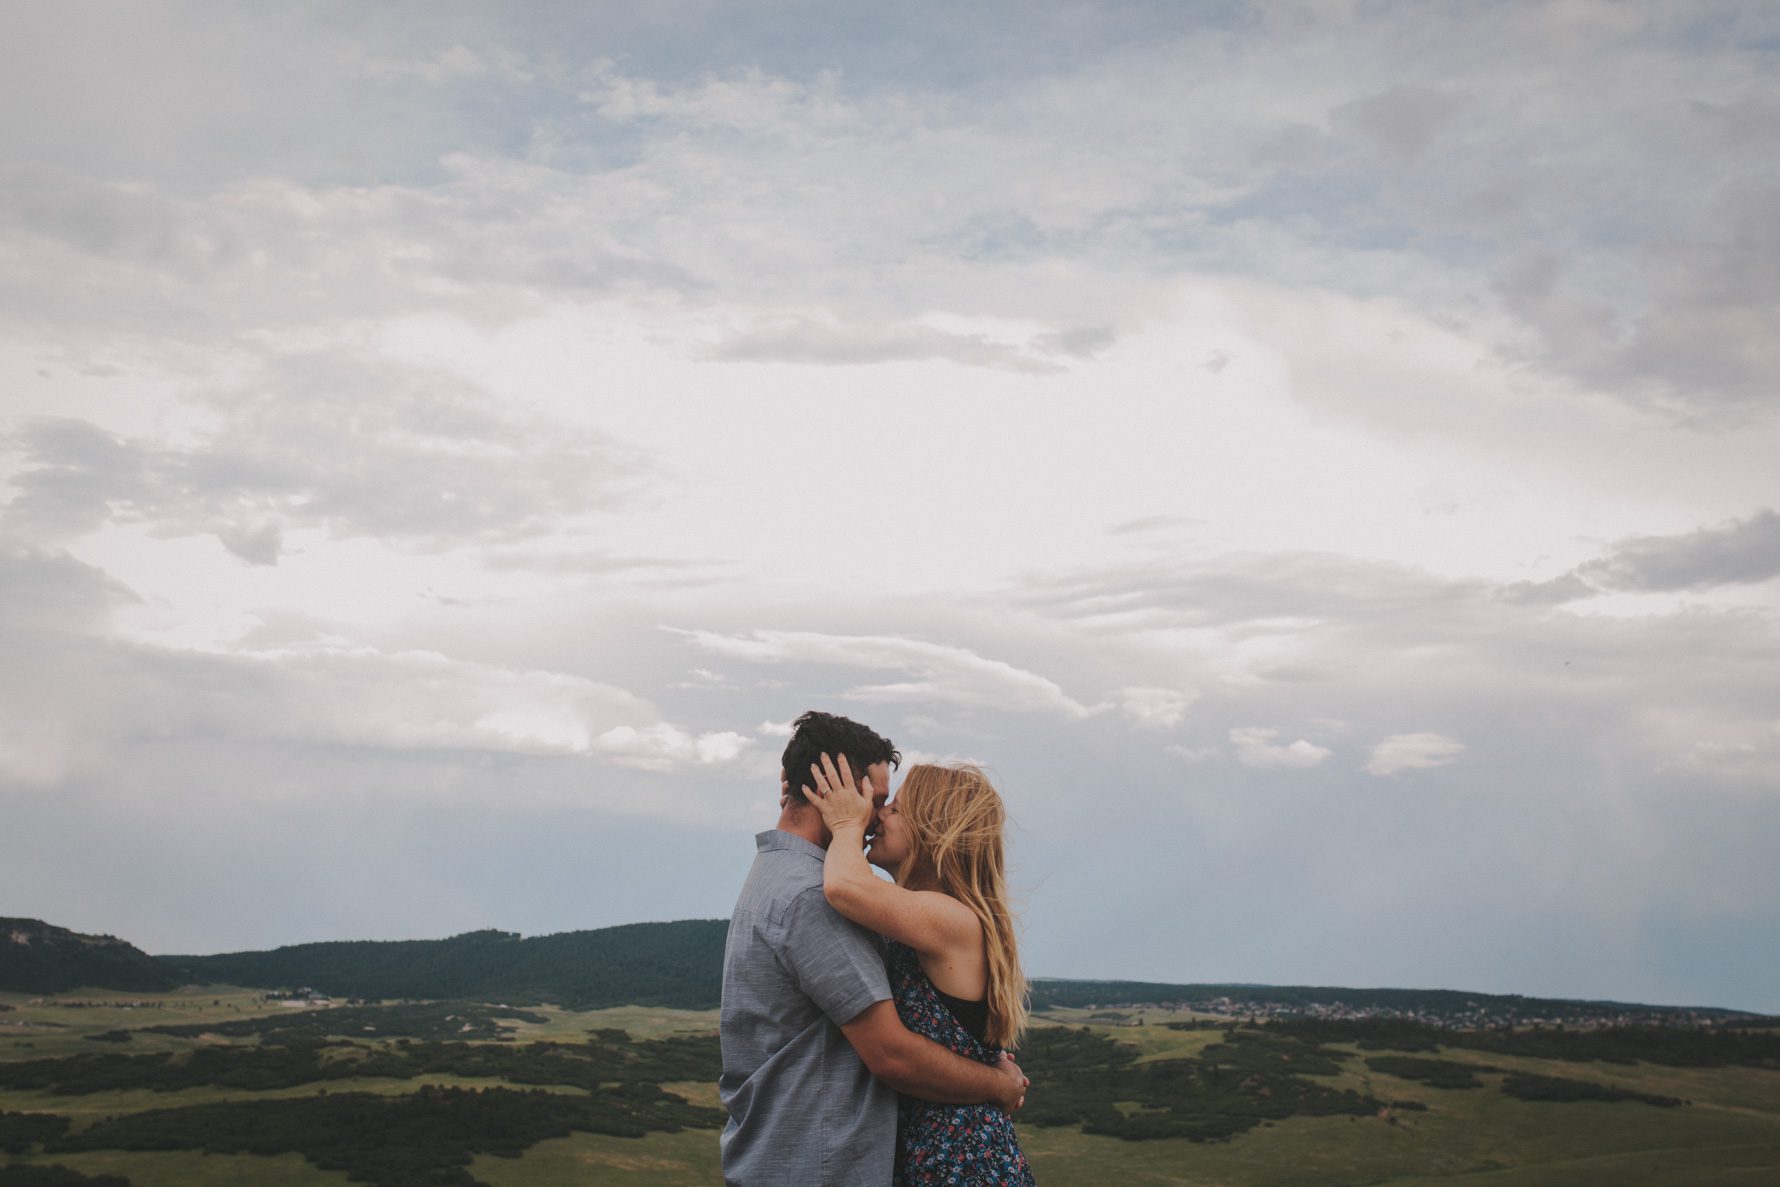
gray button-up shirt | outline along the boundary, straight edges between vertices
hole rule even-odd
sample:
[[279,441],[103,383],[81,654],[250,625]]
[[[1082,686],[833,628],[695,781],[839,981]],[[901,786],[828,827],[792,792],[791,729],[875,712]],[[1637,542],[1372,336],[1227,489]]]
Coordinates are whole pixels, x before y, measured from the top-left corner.
[[890,1184],[894,1158],[896,1094],[872,1077],[838,1027],[891,995],[878,937],[838,915],[822,894],[824,851],[807,840],[776,829],[758,834],[756,857],[736,905],[727,936],[722,993],[720,1097],[730,1116],[720,1140],[725,1181],[733,1187],[870,1187]]

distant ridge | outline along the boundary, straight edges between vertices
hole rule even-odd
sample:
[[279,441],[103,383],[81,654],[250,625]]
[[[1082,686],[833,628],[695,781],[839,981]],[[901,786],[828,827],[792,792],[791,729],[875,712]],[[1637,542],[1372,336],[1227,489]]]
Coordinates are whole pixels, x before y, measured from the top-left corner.
[[[308,988],[334,997],[376,999],[469,999],[513,1005],[554,1004],[577,1010],[632,1005],[711,1010],[719,1004],[726,920],[643,923],[525,938],[510,932],[487,929],[438,940],[321,942],[257,951],[205,956],[152,956],[110,936],[84,936],[36,920],[0,918],[0,991],[47,993],[82,987],[148,992],[209,983],[269,989]],[[1278,986],[1249,983],[1174,983],[1036,978],[1032,986],[1033,1009],[1164,1006],[1188,1003],[1225,1015],[1328,1016],[1324,1007],[1402,1016],[1431,1015],[1463,1025],[1530,1019],[1597,1019],[1606,1015],[1640,1015],[1652,1022],[1759,1017],[1745,1011],[1429,989]]]
[[0,917],[0,991],[27,993],[55,993],[82,987],[158,993],[176,987],[180,979],[150,956],[125,941],[106,935],[86,935],[33,919]]
[[1336,1004],[1355,1010],[1434,1013],[1449,1018],[1471,1013],[1486,1013],[1495,1017],[1569,1016],[1620,1013],[1696,1014],[1704,1016],[1753,1017],[1749,1012],[1711,1007],[1658,1006],[1604,1000],[1556,999],[1439,989],[1363,988],[1327,986],[1272,986],[1249,983],[1176,984],[1127,981],[1088,981],[1038,978],[1032,984],[1033,1009],[1077,1008],[1101,1005],[1136,1006],[1208,1002],[1223,998],[1227,1004],[1223,1012],[1240,1012],[1245,1006],[1301,1008]]
[[628,1004],[699,1009],[716,1007],[720,995],[722,950],[728,923],[719,919],[646,923],[525,938],[513,933],[487,929],[440,940],[323,942],[283,947],[269,951],[206,956],[161,956],[153,959],[171,978],[188,983],[223,983],[262,988],[309,988],[335,996],[355,998],[470,998],[516,1005],[551,1003],[578,1010]]

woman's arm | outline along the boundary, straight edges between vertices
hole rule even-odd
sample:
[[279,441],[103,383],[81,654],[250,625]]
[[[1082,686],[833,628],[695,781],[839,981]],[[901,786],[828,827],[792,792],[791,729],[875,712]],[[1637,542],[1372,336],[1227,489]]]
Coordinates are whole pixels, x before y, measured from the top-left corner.
[[838,768],[826,753],[819,764],[811,764],[814,787],[802,787],[808,801],[817,807],[833,837],[825,862],[824,892],[828,901],[843,917],[908,945],[924,955],[937,957],[978,949],[982,942],[982,924],[968,907],[949,895],[934,891],[913,891],[882,879],[874,874],[864,855],[864,833],[873,811],[873,789],[867,775],[856,788],[846,757],[842,754]]

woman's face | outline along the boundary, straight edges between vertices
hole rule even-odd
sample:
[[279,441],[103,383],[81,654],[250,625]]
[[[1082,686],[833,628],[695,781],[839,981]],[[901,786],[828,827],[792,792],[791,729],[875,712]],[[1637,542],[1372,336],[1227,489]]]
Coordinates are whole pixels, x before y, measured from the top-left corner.
[[894,874],[910,852],[910,827],[899,811],[900,795],[880,809],[878,828],[865,852],[869,862]]

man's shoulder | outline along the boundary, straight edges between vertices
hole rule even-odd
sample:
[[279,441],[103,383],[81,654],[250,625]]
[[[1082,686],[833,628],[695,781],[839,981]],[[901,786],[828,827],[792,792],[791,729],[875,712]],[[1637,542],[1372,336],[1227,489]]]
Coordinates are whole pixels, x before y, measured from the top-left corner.
[[739,924],[751,923],[760,930],[775,934],[785,926],[793,910],[802,910],[801,902],[811,894],[822,898],[822,867],[793,852],[763,848],[757,855],[740,891],[732,919],[732,928]]
[[795,850],[774,848],[765,848],[758,852],[744,885],[744,894],[788,899],[822,885],[823,867],[821,862]]

